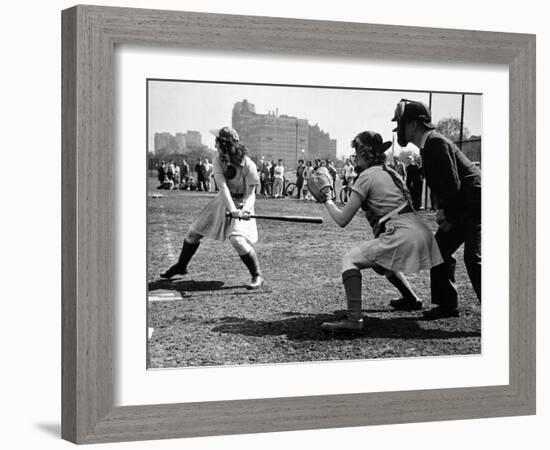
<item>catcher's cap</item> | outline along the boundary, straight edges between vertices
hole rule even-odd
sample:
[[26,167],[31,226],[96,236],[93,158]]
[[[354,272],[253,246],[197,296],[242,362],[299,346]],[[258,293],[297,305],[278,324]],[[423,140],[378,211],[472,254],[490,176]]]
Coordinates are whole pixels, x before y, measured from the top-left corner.
[[209,130],[216,138],[224,140],[239,141],[240,139],[238,134],[233,128],[226,126],[219,129],[213,129]]
[[363,131],[356,136],[353,140],[351,144],[352,147],[356,149],[359,144],[369,147],[374,151],[378,153],[382,153],[386,151],[393,143],[389,141],[385,142],[384,143],[381,135],[373,131]]
[[[399,122],[402,120],[420,120],[428,129],[436,129],[432,122],[431,113],[427,105],[421,102],[403,99],[397,104],[392,121]],[[393,129],[394,133],[398,128]]]

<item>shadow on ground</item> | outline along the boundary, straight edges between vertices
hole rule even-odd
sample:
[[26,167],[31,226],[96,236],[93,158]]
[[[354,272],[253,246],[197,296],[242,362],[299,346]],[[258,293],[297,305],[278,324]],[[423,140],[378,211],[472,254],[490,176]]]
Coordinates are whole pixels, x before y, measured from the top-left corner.
[[205,297],[229,295],[264,295],[273,293],[270,289],[265,287],[259,290],[247,290],[245,284],[235,284],[227,285],[222,281],[206,281],[184,280],[161,280],[152,281],[148,285],[148,291],[150,294],[157,290],[168,291],[174,291],[179,292],[182,298],[197,297]]
[[[338,317],[330,314],[311,314],[296,316],[286,319],[271,321],[252,320],[236,317],[225,317],[218,320],[221,324],[212,329],[213,332],[245,335],[258,337],[269,336],[278,336],[285,335],[290,340],[300,341],[305,340],[359,339],[370,338],[409,339],[424,339],[429,340],[476,337],[480,337],[481,333],[473,331],[450,331],[435,329],[425,329],[420,326],[416,317],[395,318],[379,319],[381,318],[364,317],[364,330],[360,333],[341,333],[335,334],[323,332],[320,328],[321,323],[338,319]],[[293,313],[284,313],[288,315]]]
[[160,279],[149,283],[148,288],[149,292],[157,290],[170,290],[182,292],[192,292],[211,291],[228,290],[245,287],[243,285],[232,285],[226,286],[224,281],[206,281],[184,280],[170,280]]
[[36,427],[45,433],[49,435],[57,438],[61,437],[61,424],[59,423],[38,423],[40,424],[36,424]]

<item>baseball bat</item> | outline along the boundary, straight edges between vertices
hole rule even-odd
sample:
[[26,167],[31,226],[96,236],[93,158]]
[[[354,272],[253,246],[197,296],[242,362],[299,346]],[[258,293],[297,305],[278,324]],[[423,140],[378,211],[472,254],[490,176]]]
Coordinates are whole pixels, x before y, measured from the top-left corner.
[[[250,215],[250,219],[261,219],[270,220],[291,222],[304,223],[309,223],[322,224],[323,221],[322,217],[295,216],[288,216],[280,215],[282,216],[268,215],[263,215],[254,214]],[[231,215],[228,211],[225,215],[229,216]],[[238,219],[241,220],[247,220],[245,219]]]

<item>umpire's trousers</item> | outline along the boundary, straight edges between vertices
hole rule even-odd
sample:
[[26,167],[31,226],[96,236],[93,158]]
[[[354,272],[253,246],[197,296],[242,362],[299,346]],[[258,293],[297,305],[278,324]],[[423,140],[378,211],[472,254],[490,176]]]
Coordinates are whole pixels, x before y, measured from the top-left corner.
[[481,207],[471,209],[465,209],[459,222],[454,223],[450,231],[444,231],[440,229],[436,232],[435,237],[444,261],[445,262],[431,269],[431,291],[432,303],[448,308],[456,308],[458,304],[458,294],[455,282],[456,259],[452,256],[464,242],[464,259],[467,271],[474,290],[480,302],[481,300]]

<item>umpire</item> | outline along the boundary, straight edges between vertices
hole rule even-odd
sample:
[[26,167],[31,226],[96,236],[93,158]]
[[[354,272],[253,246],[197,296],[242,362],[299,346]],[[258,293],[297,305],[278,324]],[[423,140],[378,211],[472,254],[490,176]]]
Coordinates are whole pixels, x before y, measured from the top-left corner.
[[455,273],[456,261],[452,256],[464,242],[464,259],[470,280],[478,298],[481,302],[481,172],[457,147],[454,143],[434,130],[435,126],[431,123],[431,113],[427,106],[421,102],[402,100],[397,105],[393,121],[397,122],[396,130],[399,145],[403,147],[411,142],[420,149],[423,171],[428,185],[436,198],[437,212],[436,217],[439,227],[435,236],[445,263],[431,269],[431,290],[432,302],[436,307],[424,313],[424,318],[433,319],[458,316],[458,295],[455,283]]

